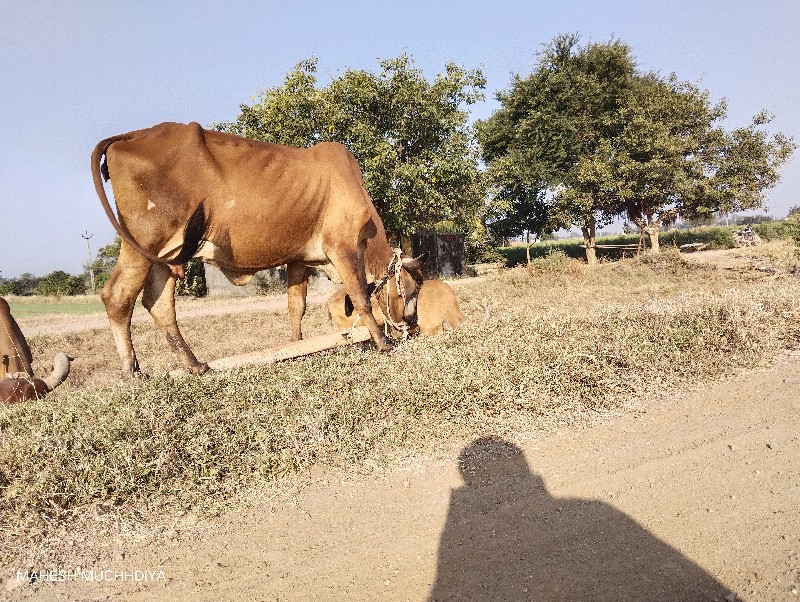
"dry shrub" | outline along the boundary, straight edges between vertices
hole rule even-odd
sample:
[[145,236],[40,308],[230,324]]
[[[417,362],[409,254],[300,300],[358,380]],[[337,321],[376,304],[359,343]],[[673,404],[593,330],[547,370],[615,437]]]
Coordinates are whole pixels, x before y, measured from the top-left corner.
[[[0,542],[7,555],[17,554],[45,524],[51,532],[92,506],[128,520],[166,509],[217,507],[242,488],[320,463],[353,466],[378,453],[410,445],[432,445],[451,435],[475,433],[490,428],[511,429],[538,416],[604,410],[638,398],[754,366],[800,343],[800,287],[795,279],[740,283],[726,288],[713,270],[702,277],[670,256],[589,270],[574,269],[571,261],[561,262],[561,269],[517,268],[455,290],[472,320],[457,332],[411,340],[391,354],[378,354],[369,345],[346,348],[298,360],[201,378],[174,379],[161,375],[106,384],[78,378],[43,400],[0,409],[0,523],[4,524]],[[220,355],[233,344],[238,351],[265,340],[284,340],[289,328],[283,315],[250,315],[197,321],[186,328],[209,355]],[[89,335],[64,335],[78,339],[37,340],[38,349],[78,342],[90,349]],[[153,329],[138,334],[150,354],[165,349]],[[321,307],[311,314],[312,329],[328,329]],[[487,322],[477,319],[479,304],[489,301],[493,313]]]

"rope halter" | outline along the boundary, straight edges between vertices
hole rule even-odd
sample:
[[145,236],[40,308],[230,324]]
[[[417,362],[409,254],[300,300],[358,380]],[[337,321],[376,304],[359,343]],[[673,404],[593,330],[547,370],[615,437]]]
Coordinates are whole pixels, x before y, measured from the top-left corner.
[[381,289],[386,288],[385,303],[378,303],[384,316],[384,324],[385,334],[389,337],[389,328],[390,326],[400,333],[402,340],[408,339],[409,334],[409,324],[402,320],[399,322],[394,321],[391,315],[390,306],[390,291],[388,286],[386,286],[390,278],[394,277],[398,293],[403,300],[405,308],[406,300],[406,293],[402,278],[402,268],[403,270],[401,251],[400,247],[393,249],[393,255],[387,267],[386,273],[376,284],[375,289],[372,294],[377,300]]

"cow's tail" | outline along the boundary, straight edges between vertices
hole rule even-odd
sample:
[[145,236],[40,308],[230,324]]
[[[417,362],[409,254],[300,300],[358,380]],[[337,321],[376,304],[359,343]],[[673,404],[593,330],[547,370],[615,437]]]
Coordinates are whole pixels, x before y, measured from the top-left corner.
[[[158,256],[139,245],[127,229],[119,220],[111,207],[110,202],[106,194],[103,182],[110,179],[106,154],[109,147],[116,142],[131,139],[134,133],[129,133],[108,138],[97,144],[91,156],[91,168],[96,191],[104,210],[112,225],[123,240],[135,250],[150,261],[171,266],[181,266],[195,255],[207,233],[209,224],[205,210],[204,202],[201,201],[187,223],[184,234],[184,242],[178,255],[171,259]],[[173,270],[173,273],[179,273],[183,270]]]

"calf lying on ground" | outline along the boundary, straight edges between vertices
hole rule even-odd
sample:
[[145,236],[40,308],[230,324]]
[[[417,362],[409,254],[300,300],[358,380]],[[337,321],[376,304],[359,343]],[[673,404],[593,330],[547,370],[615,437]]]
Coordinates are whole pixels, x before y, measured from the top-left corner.
[[[439,333],[457,328],[466,318],[460,310],[454,293],[451,287],[444,282],[437,280],[429,280],[424,282],[418,293],[417,304],[417,312],[419,331],[423,333]],[[329,315],[334,326],[339,330],[345,330],[351,328],[356,320],[357,314],[352,303],[343,289],[333,294],[327,303]],[[382,326],[384,322],[384,316],[380,305],[385,302],[380,298],[386,291],[381,291],[376,295],[371,295],[372,307],[372,312],[378,324]]]
[[32,366],[32,355],[28,344],[17,323],[11,314],[9,304],[0,296],[0,360],[0,403],[14,403],[35,398],[42,397],[64,381],[69,375],[71,358],[62,353],[55,354],[53,373],[43,379],[34,377]]
[[9,404],[43,397],[66,379],[69,373],[71,358],[62,353],[57,353],[54,360],[54,367],[52,373],[44,379],[36,378],[28,375],[7,377],[0,379],[0,403]]

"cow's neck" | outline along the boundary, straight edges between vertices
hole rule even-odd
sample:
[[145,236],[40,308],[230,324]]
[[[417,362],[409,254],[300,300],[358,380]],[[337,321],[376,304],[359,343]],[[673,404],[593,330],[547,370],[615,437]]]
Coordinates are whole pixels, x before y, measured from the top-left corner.
[[384,276],[393,257],[393,252],[385,235],[381,232],[373,238],[369,239],[367,245],[365,253],[365,269],[368,280],[375,280]]

